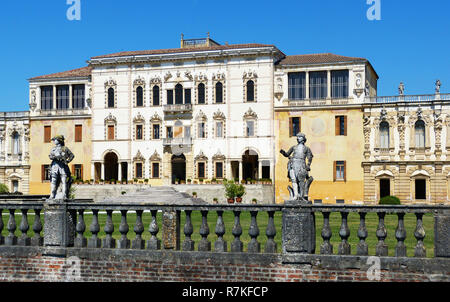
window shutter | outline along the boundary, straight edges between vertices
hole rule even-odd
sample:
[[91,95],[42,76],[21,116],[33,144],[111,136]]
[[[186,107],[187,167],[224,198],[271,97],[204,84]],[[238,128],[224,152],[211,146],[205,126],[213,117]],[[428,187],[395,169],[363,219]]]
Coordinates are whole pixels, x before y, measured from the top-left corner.
[[[82,180],[84,180],[83,168],[83,164],[81,164],[80,167],[80,175]],[[119,170],[121,168],[120,164],[119,166]]]
[[82,125],[75,125],[75,142],[82,142]]
[[339,116],[335,116],[335,135],[338,136],[340,135],[340,118]]
[[41,181],[44,181],[45,179],[45,165],[41,165]]
[[[299,122],[298,126],[299,130],[299,132],[302,132],[302,127],[301,124],[302,126],[301,119],[302,121],[301,117],[298,117]],[[296,133],[295,135],[297,135]]]
[[342,117],[344,118],[344,134],[342,135],[347,136],[347,116]]
[[336,163],[338,162],[334,161],[333,164],[333,180],[335,183],[336,179]]
[[73,177],[75,174],[75,165],[72,165],[71,172]]
[[47,143],[51,142],[51,126],[44,126],[44,143]]
[[114,140],[114,127],[116,126],[112,125],[109,125],[108,128],[108,140]]
[[290,137],[294,136],[293,133],[293,121],[292,117],[290,118],[289,119],[289,135]]
[[346,176],[347,172],[346,161],[344,161],[344,180],[346,183]]

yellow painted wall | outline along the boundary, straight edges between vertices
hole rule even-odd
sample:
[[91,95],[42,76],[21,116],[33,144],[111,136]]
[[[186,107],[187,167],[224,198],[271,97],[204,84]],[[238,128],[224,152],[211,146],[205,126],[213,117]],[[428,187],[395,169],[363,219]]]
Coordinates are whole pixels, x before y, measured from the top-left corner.
[[[64,135],[65,139],[65,145],[74,153],[75,158],[69,165],[72,172],[72,164],[83,164],[83,180],[87,180],[91,179],[91,157],[92,153],[91,142],[91,119],[69,119],[47,120],[31,120],[30,123],[31,138],[30,143],[30,164],[31,168],[30,175],[30,194],[50,194],[50,182],[42,182],[41,177],[41,166],[45,164],[52,164],[48,156],[51,150],[54,146],[53,142],[48,143],[44,143],[44,126],[51,125],[51,136]],[[75,125],[82,125],[82,142],[75,142]]]
[[[364,142],[362,120],[362,111],[358,109],[350,110],[334,110],[280,111],[275,113],[275,117],[277,130],[276,145],[275,190],[277,203],[282,203],[289,198],[289,193],[287,188],[290,184],[287,174],[287,167],[288,159],[279,153],[280,148],[286,151],[292,146],[297,144],[296,137],[289,137],[289,117],[301,116],[301,132],[305,134],[307,138],[306,145],[310,147],[314,156],[310,175],[314,177],[314,181],[311,186],[309,196],[310,200],[321,199],[323,203],[335,203],[337,199],[344,199],[346,204],[355,201],[363,201],[363,171],[362,167]],[[333,169],[334,161],[345,161],[347,169],[346,177],[347,181],[333,182]],[[347,115],[347,136],[335,136],[335,119],[336,115]]]

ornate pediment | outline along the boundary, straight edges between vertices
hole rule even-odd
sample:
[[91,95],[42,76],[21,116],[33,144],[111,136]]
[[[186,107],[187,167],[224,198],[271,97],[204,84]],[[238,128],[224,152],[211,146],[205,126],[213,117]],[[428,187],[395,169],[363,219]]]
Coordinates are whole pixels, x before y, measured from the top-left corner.
[[225,79],[225,73],[215,73],[212,75],[212,79],[215,81],[224,81]]
[[217,152],[212,158],[214,161],[221,161],[226,159],[225,155],[223,155],[220,151],[219,149]]
[[150,84],[155,85],[161,84],[161,78],[157,76],[150,79]]
[[257,74],[253,71],[246,71],[245,73],[244,71],[243,78],[244,79],[246,80],[251,79],[255,79],[257,78]]
[[104,122],[105,120],[105,124],[108,123],[112,123],[116,124],[117,122],[117,120],[115,116],[113,116],[110,112],[109,115],[105,118]]
[[160,116],[159,116],[157,112],[155,112],[153,116],[150,118],[150,122],[152,123],[161,122],[162,120]]
[[198,82],[207,82],[208,80],[206,75],[202,73],[199,74],[194,76],[194,80]]
[[145,119],[141,114],[139,111],[136,117],[134,117],[133,122],[136,123],[145,123]]
[[20,136],[23,135],[23,130],[22,126],[18,125],[17,121],[14,121],[12,125],[12,126],[7,128],[7,135],[10,136],[14,135],[14,133],[16,133],[20,135]]
[[136,155],[133,159],[133,161],[145,161],[145,159],[140,151],[139,149]]
[[146,83],[145,85],[145,79],[139,76],[139,77],[134,80],[133,84],[135,87],[140,86],[145,87]]
[[257,115],[250,107],[249,109],[244,115],[244,119],[257,119]]
[[223,112],[219,111],[221,110],[219,108],[213,115],[213,119],[218,120],[225,120],[226,118]]
[[196,161],[207,161],[208,159],[208,157],[202,152],[204,151],[200,151],[200,153],[193,159]]
[[202,110],[200,110],[196,117],[196,120],[199,121],[205,121],[207,120],[207,116],[205,114]]
[[104,83],[105,88],[108,87],[113,87],[117,86],[117,85],[116,81],[110,78],[109,80]]
[[155,151],[151,157],[150,156],[150,161],[161,161],[161,158],[157,151],[155,149]]

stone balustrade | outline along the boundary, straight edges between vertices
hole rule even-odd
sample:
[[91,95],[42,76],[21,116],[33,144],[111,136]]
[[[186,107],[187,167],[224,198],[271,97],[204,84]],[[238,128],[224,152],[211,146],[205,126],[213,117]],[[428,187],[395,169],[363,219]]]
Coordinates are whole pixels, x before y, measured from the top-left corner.
[[[263,253],[302,254],[312,254],[354,256],[369,256],[369,246],[367,239],[370,234],[366,222],[367,213],[375,213],[377,217],[375,256],[388,257],[387,236],[394,236],[397,242],[395,249],[395,257],[407,257],[405,215],[415,215],[414,235],[416,242],[414,249],[414,257],[419,258],[427,257],[423,238],[427,237],[423,224],[423,216],[430,213],[434,216],[434,257],[450,257],[450,206],[436,205],[367,206],[361,205],[244,205],[169,204],[125,203],[94,203],[89,200],[74,200],[69,202],[47,201],[43,198],[12,198],[4,197],[0,204],[0,214],[9,216],[6,225],[0,218],[0,246],[38,246],[62,248],[140,250],[154,251],[159,250],[178,250],[187,252],[246,253]],[[357,233],[351,234],[348,219],[350,213],[357,213],[359,217],[359,225]],[[397,226],[394,233],[387,232],[385,220],[388,214],[396,216]],[[330,220],[333,213],[340,213],[340,226],[337,234],[333,234]],[[352,250],[349,241],[350,236],[357,236],[358,240],[356,250]],[[281,235],[275,221],[275,217],[281,213]],[[243,213],[250,216],[249,224],[243,225],[241,219]],[[333,236],[339,236],[340,240],[338,246],[333,246],[332,240]],[[277,235],[282,237],[280,248],[275,239]],[[201,216],[194,225],[193,218],[194,213]],[[318,226],[316,221],[320,217],[323,223]],[[6,226],[7,236],[1,234]],[[245,243],[241,236],[249,236]],[[213,215],[215,222],[207,219]],[[228,216],[226,224],[224,217],[226,212]],[[89,225],[85,222],[89,213]],[[120,215],[120,219],[114,219],[114,215]],[[264,227],[259,225],[264,218]],[[316,237],[323,239],[316,243]]]

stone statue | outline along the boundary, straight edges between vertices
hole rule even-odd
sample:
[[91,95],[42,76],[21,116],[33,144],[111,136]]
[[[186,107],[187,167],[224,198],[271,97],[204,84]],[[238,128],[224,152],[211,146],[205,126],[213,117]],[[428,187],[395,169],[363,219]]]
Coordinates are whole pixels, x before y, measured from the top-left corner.
[[435,90],[436,94],[440,94],[440,91],[441,83],[439,79],[435,82]]
[[51,192],[50,199],[56,199],[58,190],[61,186],[61,195],[58,194],[58,199],[69,199],[69,193],[72,181],[70,170],[68,165],[74,158],[74,154],[65,146],[64,141],[64,136],[60,135],[52,138],[52,140],[56,146],[51,150],[49,157],[52,161],[51,166]]
[[405,91],[405,86],[403,82],[401,82],[398,89],[399,91],[399,95],[403,96]]
[[[306,136],[302,133],[298,133],[297,136],[298,145],[291,147],[288,152],[280,149],[280,153],[284,156],[289,158],[287,169],[288,169],[288,177],[292,183],[292,187],[288,186],[291,200],[302,202],[308,202],[308,195],[311,184],[314,180],[312,176],[309,176],[310,166],[312,162],[313,155],[309,147],[305,146],[306,140]],[[307,158],[308,164],[306,161]]]

